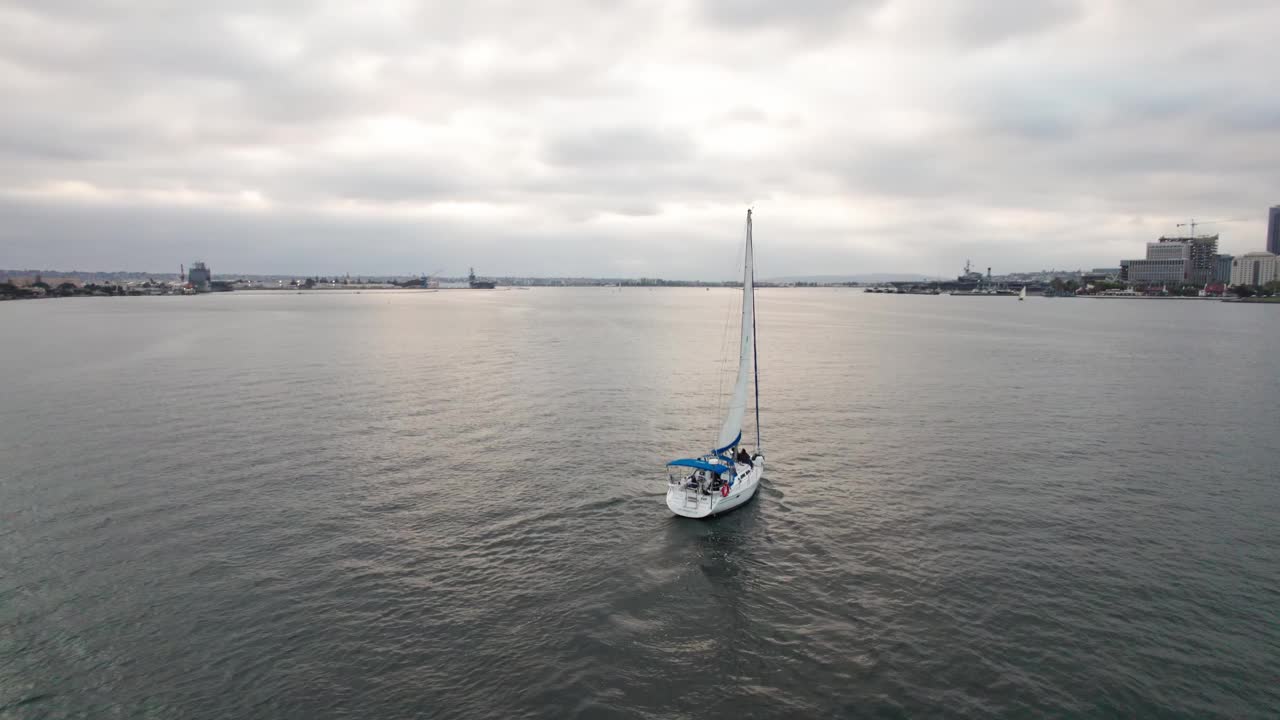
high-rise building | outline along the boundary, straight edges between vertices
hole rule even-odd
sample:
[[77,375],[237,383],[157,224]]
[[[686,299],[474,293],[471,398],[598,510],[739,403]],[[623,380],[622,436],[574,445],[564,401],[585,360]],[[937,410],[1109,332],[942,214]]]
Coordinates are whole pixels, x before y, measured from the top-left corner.
[[[1186,268],[1186,281],[1198,284],[1210,281],[1215,273],[1217,249],[1219,237],[1217,234],[1180,237],[1161,237],[1158,243],[1148,243],[1148,259],[1165,259],[1179,256],[1183,251],[1173,250],[1179,247],[1185,248]],[[1157,253],[1153,255],[1153,248],[1157,248]]]
[[1192,250],[1191,243],[1172,238],[1162,237],[1159,241],[1147,243],[1145,259],[1122,260],[1121,278],[1127,282],[1143,284],[1169,284],[1178,285],[1188,281],[1191,264]]
[[1266,252],[1251,252],[1233,259],[1230,282],[1231,286],[1260,286],[1277,279],[1278,271],[1277,264],[1280,259],[1274,254]]
[[1172,238],[1161,237],[1159,242],[1147,243],[1146,260],[1176,260],[1189,261],[1191,256],[1191,248],[1189,243],[1176,241]]
[[1191,239],[1190,245],[1191,249],[1189,276],[1192,281],[1198,283],[1204,283],[1210,281],[1215,273],[1219,236],[1215,234],[1211,236],[1200,236]]
[[1280,255],[1280,204],[1269,208],[1267,237],[1266,242],[1266,251],[1274,255]]
[[1233,256],[1225,254],[1220,254],[1216,256],[1215,271],[1211,282],[1217,283],[1229,283],[1231,275]]
[[1180,237],[1162,236],[1155,242],[1147,242],[1145,259],[1121,260],[1120,280],[1133,283],[1146,283],[1179,284],[1188,283],[1201,284],[1213,281],[1220,273],[1224,278],[1228,273],[1227,267],[1220,267],[1217,251],[1219,235]]

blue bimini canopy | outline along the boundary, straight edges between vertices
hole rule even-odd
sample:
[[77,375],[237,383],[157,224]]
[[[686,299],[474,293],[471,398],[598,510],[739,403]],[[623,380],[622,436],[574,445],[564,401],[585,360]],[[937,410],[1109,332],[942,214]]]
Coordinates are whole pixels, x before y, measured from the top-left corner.
[[688,467],[708,471],[718,474],[731,471],[733,467],[709,463],[705,461],[696,459],[679,459],[668,462],[668,466],[675,466]]

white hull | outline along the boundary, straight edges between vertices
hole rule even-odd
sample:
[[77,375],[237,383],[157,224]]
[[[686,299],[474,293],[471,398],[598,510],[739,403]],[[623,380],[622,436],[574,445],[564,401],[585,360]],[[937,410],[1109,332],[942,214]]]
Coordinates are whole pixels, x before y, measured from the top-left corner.
[[756,493],[764,472],[764,457],[754,458],[754,467],[747,469],[747,465],[738,465],[744,472],[738,476],[727,496],[723,496],[718,492],[704,494],[696,488],[686,488],[684,483],[668,484],[667,505],[672,512],[680,517],[705,518],[727,512],[747,502]]

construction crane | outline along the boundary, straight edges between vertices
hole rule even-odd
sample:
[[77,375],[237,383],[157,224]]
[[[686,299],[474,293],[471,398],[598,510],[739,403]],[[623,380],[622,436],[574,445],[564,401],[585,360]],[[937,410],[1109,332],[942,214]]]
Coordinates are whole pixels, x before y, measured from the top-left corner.
[[1207,221],[1198,221],[1194,218],[1190,218],[1189,222],[1176,224],[1177,227],[1189,226],[1191,237],[1195,237],[1195,228],[1199,225],[1218,224],[1242,221],[1242,219],[1230,219]]

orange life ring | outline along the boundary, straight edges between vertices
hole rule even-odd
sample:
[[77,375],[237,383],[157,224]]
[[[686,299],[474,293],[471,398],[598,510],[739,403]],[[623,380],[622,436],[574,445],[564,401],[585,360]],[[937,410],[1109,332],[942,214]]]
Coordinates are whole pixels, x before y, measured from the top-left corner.
[[724,497],[727,497],[729,494],[729,484],[725,484],[721,486],[720,494]]

